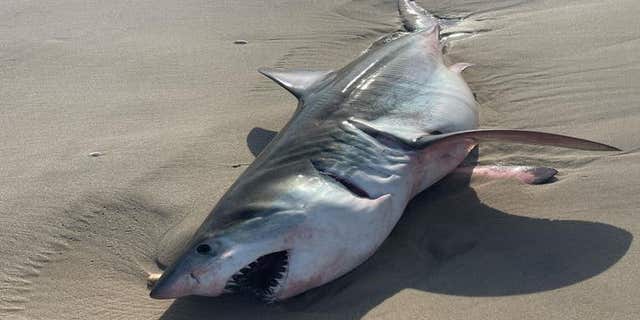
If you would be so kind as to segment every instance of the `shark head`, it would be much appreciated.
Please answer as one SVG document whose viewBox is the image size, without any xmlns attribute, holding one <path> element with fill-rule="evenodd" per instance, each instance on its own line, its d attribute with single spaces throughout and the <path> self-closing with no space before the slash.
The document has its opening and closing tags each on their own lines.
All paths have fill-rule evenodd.
<svg viewBox="0 0 640 320">
<path fill-rule="evenodd" d="M 300 212 L 292 211 L 283 211 L 264 215 L 258 215 L 223 228 L 216 232 L 202 234 L 195 237 L 179 259 L 165 271 L 149 295 L 158 299 L 176 298 L 189 295 L 216 296 L 226 293 L 239 292 L 253 294 L 264 300 L 274 300 L 278 292 L 282 287 L 288 273 L 290 251 L 292 250 L 291 238 L 304 218 Z"/>
<path fill-rule="evenodd" d="M 248 293 L 268 302 L 285 299 L 328 282 L 344 274 L 364 261 L 387 235 L 367 221 L 372 213 L 388 211 L 382 204 L 388 202 L 388 196 L 372 199 L 356 197 L 336 183 L 329 182 L 317 175 L 313 177 L 295 175 L 283 188 L 290 190 L 278 199 L 269 201 L 269 205 L 240 206 L 245 213 L 229 221 L 212 225 L 205 221 L 179 259 L 165 271 L 150 293 L 152 298 L 164 299 L 175 298 L 191 295 L 218 296 L 227 293 Z M 238 204 L 233 199 L 223 199 L 223 204 L 227 203 Z M 390 230 L 389 226 L 381 226 L 386 230 Z M 242 192 L 246 198 L 248 192 Z"/>
</svg>

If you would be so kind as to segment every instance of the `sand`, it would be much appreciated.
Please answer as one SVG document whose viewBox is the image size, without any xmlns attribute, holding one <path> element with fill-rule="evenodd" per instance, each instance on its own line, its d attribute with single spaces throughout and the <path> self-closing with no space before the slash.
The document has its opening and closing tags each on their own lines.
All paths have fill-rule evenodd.
<svg viewBox="0 0 640 320">
<path fill-rule="evenodd" d="M 640 137 L 640 23 L 636 17 L 640 4 L 632 0 L 478 1 L 419 1 L 441 16 L 468 18 L 450 31 L 465 31 L 468 35 L 451 38 L 446 59 L 476 64 L 464 73 L 481 104 L 481 126 L 544 130 L 597 140 L 623 148 L 622 153 L 599 153 L 516 145 L 482 145 L 479 162 L 552 166 L 561 171 L 556 182 L 532 187 L 508 180 L 495 181 L 446 179 L 414 200 L 393 233 L 374 256 L 348 276 L 285 303 L 267 306 L 243 298 L 190 298 L 160 301 L 150 299 L 145 284 L 147 272 L 157 272 L 156 258 L 169 259 L 172 244 L 162 239 L 167 231 L 174 235 L 191 233 L 269 137 L 269 132 L 280 130 L 295 108 L 295 98 L 254 71 L 259 67 L 337 68 L 349 62 L 378 37 L 399 28 L 394 0 L 334 1 L 175 1 L 29 1 L 5 0 L 0 7 L 0 238 L 0 319 L 354 319 L 636 319 L 640 317 L 640 250 L 634 238 L 640 233 Z"/>
</svg>

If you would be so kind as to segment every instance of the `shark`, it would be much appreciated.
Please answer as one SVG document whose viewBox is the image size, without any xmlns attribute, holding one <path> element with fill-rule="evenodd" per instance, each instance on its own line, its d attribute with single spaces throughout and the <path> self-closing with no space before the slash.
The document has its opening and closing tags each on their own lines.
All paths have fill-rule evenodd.
<svg viewBox="0 0 640 320">
<path fill-rule="evenodd" d="M 262 69 L 258 70 L 295 96 L 299 102 L 296 110 L 287 124 L 230 187 L 197 230 L 179 258 L 162 273 L 150 292 L 151 298 L 168 299 L 192 295 L 215 296 L 231 293 L 248 293 L 268 302 L 284 300 L 343 276 L 372 256 L 394 228 L 410 200 L 416 195 L 454 171 L 477 145 L 486 141 L 543 145 L 597 151 L 613 151 L 619 149 L 605 144 L 568 136 L 535 131 L 500 129 L 478 129 L 478 103 L 461 73 L 471 64 L 466 63 L 446 64 L 443 58 L 440 20 L 412 1 L 398 0 L 398 7 L 403 29 L 379 39 L 352 62 L 337 70 L 290 70 Z M 516 179 L 533 184 L 548 181 L 557 171 L 551 168 L 519 166 L 487 166 L 463 169 L 472 174 Z"/>
</svg>

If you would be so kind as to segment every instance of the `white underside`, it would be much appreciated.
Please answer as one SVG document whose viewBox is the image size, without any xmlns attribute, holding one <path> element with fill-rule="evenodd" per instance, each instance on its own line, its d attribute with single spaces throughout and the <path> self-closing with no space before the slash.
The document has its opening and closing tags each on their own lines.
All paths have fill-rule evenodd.
<svg viewBox="0 0 640 320">
<path fill-rule="evenodd" d="M 320 177 L 315 179 L 310 183 L 308 191 L 312 193 L 317 201 L 307 209 L 307 219 L 293 237 L 289 271 L 283 290 L 277 294 L 277 299 L 284 299 L 329 282 L 347 273 L 370 257 L 388 236 L 402 215 L 408 202 L 417 194 L 444 177 L 461 163 L 476 143 L 469 140 L 458 140 L 444 144 L 440 144 L 420 152 L 406 152 L 407 162 L 386 167 L 394 175 L 384 178 L 355 174 L 349 178 L 376 199 L 358 198 L 348 191 L 327 182 Z"/>
</svg>

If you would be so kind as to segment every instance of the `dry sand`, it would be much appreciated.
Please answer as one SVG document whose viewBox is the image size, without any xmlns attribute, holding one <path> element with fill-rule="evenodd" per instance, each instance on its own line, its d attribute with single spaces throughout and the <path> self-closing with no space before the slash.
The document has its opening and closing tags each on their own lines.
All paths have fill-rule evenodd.
<svg viewBox="0 0 640 320">
<path fill-rule="evenodd" d="M 173 234 L 188 234 L 204 217 L 268 136 L 268 131 L 281 129 L 295 107 L 295 99 L 254 71 L 260 66 L 330 68 L 342 67 L 378 37 L 399 28 L 394 1 L 222 1 L 200 0 L 87 1 L 71 0 L 41 1 L 3 0 L 0 11 L 0 319 L 351 319 L 640 319 L 640 251 L 635 237 L 640 234 L 640 132 L 640 26 L 637 0 L 477 1 L 473 0 L 419 1 L 442 16 L 469 16 L 458 28 L 474 35 L 450 42 L 447 59 L 476 63 L 465 75 L 481 103 L 482 126 L 535 129 L 574 135 L 616 145 L 628 152 L 608 154 L 525 146 L 486 145 L 480 148 L 480 162 L 553 166 L 561 172 L 554 184 L 527 187 L 514 181 L 444 181 L 418 197 L 378 253 L 350 275 L 286 303 L 268 306 L 237 298 L 192 298 L 164 301 L 150 300 L 145 284 L 146 273 L 157 271 L 156 256 L 167 260 L 170 243 L 162 240 L 165 232 L 175 226 Z M 238 39 L 249 41 L 244 46 L 232 43 Z"/>
</svg>

